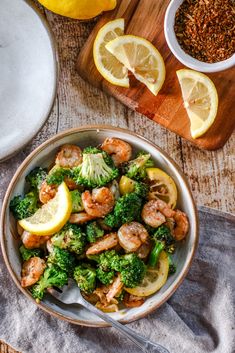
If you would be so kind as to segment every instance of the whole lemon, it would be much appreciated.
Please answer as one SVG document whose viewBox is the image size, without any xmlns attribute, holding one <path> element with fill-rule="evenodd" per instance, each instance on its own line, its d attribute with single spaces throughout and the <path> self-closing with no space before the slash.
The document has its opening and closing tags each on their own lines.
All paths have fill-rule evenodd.
<svg viewBox="0 0 235 353">
<path fill-rule="evenodd" d="M 116 7 L 116 0 L 38 0 L 41 4 L 51 11 L 60 15 L 76 19 L 80 19 L 83 20 L 92 18 L 100 14 L 101 12 L 111 10 Z"/>
</svg>

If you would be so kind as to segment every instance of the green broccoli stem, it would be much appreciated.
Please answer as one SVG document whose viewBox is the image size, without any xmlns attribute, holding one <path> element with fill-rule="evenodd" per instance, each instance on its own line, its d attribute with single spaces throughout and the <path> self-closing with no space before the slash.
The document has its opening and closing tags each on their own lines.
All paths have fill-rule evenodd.
<svg viewBox="0 0 235 353">
<path fill-rule="evenodd" d="M 173 261 L 172 257 L 170 253 L 167 253 L 168 260 L 169 266 L 169 270 L 168 275 L 174 274 L 176 271 L 176 266 Z"/>
<path fill-rule="evenodd" d="M 148 266 L 151 267 L 156 267 L 156 265 L 158 262 L 161 251 L 165 248 L 165 244 L 162 242 L 156 242 L 150 254 L 148 262 Z"/>
</svg>

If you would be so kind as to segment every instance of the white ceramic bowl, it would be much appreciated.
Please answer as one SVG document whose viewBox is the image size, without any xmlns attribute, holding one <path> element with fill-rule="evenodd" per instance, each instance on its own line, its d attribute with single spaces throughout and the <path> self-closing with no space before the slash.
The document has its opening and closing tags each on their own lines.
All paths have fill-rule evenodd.
<svg viewBox="0 0 235 353">
<path fill-rule="evenodd" d="M 19 238 L 16 232 L 16 223 L 9 211 L 9 203 L 13 196 L 24 193 L 25 181 L 25 177 L 35 166 L 49 166 L 54 161 L 55 155 L 61 145 L 68 143 L 77 144 L 82 147 L 90 145 L 98 145 L 107 137 L 117 137 L 127 141 L 133 146 L 134 151 L 145 150 L 150 153 L 155 161 L 157 166 L 161 168 L 174 178 L 178 189 L 178 198 L 177 207 L 186 212 L 189 218 L 190 227 L 188 235 L 185 242 L 181 243 L 174 256 L 174 259 L 177 265 L 177 271 L 174 275 L 170 276 L 165 285 L 155 294 L 148 298 L 141 307 L 129 309 L 124 309 L 116 313 L 109 314 L 125 324 L 143 317 L 157 308 L 165 302 L 174 292 L 181 283 L 188 271 L 196 249 L 198 240 L 198 222 L 196 209 L 188 183 L 179 168 L 169 156 L 158 147 L 144 138 L 126 130 L 109 126 L 88 126 L 69 130 L 61 133 L 48 140 L 31 153 L 17 170 L 9 186 L 5 196 L 2 209 L 1 224 L 1 242 L 3 255 L 8 269 L 13 279 L 20 290 L 29 298 L 33 300 L 28 290 L 23 289 L 20 285 L 21 262 L 18 249 L 19 243 Z M 76 324 L 101 327 L 107 325 L 87 311 L 79 306 L 73 305 L 67 306 L 54 300 L 49 294 L 45 298 L 38 306 L 48 312 L 60 318 Z"/>
<path fill-rule="evenodd" d="M 180 46 L 177 40 L 174 29 L 175 17 L 176 12 L 179 7 L 183 2 L 185 0 L 171 0 L 170 4 L 169 4 L 165 14 L 164 25 L 164 31 L 166 40 L 169 47 L 171 51 L 180 62 L 184 65 L 192 69 L 199 71 L 208 73 L 212 72 L 216 72 L 225 70 L 235 65 L 235 54 L 226 60 L 215 63 L 205 63 L 196 59 L 192 57 L 186 53 L 184 51 Z"/>
</svg>

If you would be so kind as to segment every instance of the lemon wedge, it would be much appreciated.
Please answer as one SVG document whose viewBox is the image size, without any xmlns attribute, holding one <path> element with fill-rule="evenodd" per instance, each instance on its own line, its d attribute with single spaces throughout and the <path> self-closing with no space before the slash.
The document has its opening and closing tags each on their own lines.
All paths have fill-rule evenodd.
<svg viewBox="0 0 235 353">
<path fill-rule="evenodd" d="M 169 263 L 168 258 L 166 252 L 162 251 L 160 254 L 158 263 L 156 268 L 148 268 L 145 276 L 142 282 L 138 287 L 132 288 L 125 288 L 125 290 L 129 293 L 133 295 L 139 296 L 143 296 L 143 297 L 151 295 L 158 291 L 166 282 L 167 280 L 169 268 Z"/>
<path fill-rule="evenodd" d="M 150 182 L 150 185 L 148 197 L 150 200 L 153 199 L 160 199 L 164 201 L 172 208 L 176 207 L 177 197 L 177 190 L 176 185 L 173 179 L 166 173 L 162 170 L 158 168 L 147 168 L 146 170 L 147 176 Z"/>
<path fill-rule="evenodd" d="M 122 36 L 124 33 L 124 19 L 120 18 L 109 22 L 102 27 L 97 34 L 96 38 L 93 45 L 93 56 L 95 64 L 97 69 L 104 78 L 112 84 L 124 87 L 129 87 L 128 70 L 106 49 L 106 44 L 119 36 Z"/>
<path fill-rule="evenodd" d="M 80 19 L 84 20 L 92 18 L 100 14 L 101 12 L 111 10 L 115 8 L 117 1 L 115 0 L 70 0 L 39 0 L 40 3 L 48 9 L 53 12 L 64 16 L 76 19 Z"/>
<path fill-rule="evenodd" d="M 162 57 L 158 50 L 148 41 L 146 39 L 132 35 L 124 35 L 114 39 L 106 44 L 106 49 L 120 62 L 129 70 L 131 71 L 136 78 L 138 80 L 147 86 L 150 91 L 156 96 L 163 84 L 165 79 L 165 65 Z"/>
<path fill-rule="evenodd" d="M 130 193 L 134 191 L 136 182 L 133 180 L 129 178 L 124 175 L 122 175 L 122 176 L 119 183 L 119 188 L 121 195 L 126 195 L 124 194 Z"/>
<path fill-rule="evenodd" d="M 184 106 L 186 110 L 190 120 L 191 126 L 191 134 L 194 139 L 201 136 L 210 128 L 214 121 L 216 117 L 218 106 L 218 96 L 216 88 L 214 84 L 208 76 L 199 72 L 193 70 L 187 69 L 182 69 L 177 71 L 177 75 L 181 88 L 184 102 Z"/>
<path fill-rule="evenodd" d="M 24 229 L 33 234 L 38 235 L 51 235 L 60 230 L 65 224 L 68 220 L 70 216 L 72 209 L 72 202 L 70 193 L 64 181 L 59 187 L 55 197 L 45 204 L 39 209 L 30 217 L 23 219 L 19 221 L 19 225 Z"/>
</svg>

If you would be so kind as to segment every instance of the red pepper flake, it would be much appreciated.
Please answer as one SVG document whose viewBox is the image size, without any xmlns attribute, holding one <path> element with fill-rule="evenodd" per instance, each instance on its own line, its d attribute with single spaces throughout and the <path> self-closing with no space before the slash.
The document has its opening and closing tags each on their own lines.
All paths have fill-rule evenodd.
<svg viewBox="0 0 235 353">
<path fill-rule="evenodd" d="M 213 63 L 225 60 L 232 56 L 235 52 L 235 0 L 185 0 L 176 12 L 174 30 L 178 41 L 183 50 L 191 56 L 203 62 Z"/>
</svg>

